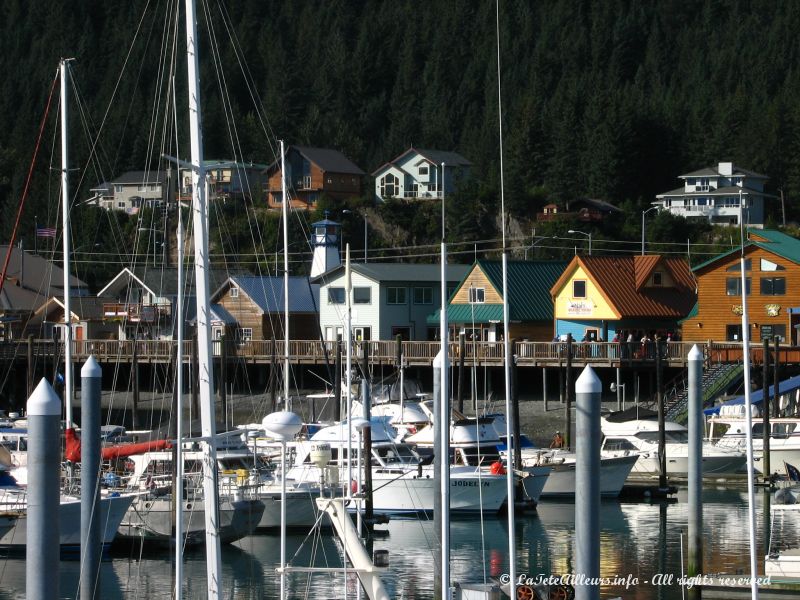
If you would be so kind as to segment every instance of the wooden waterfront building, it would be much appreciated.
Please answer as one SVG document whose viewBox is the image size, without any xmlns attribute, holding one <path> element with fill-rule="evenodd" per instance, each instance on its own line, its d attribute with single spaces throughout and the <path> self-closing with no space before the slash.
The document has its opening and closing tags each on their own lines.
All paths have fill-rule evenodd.
<svg viewBox="0 0 800 600">
<path fill-rule="evenodd" d="M 776 338 L 797 346 L 800 326 L 800 240 L 774 230 L 753 229 L 748 231 L 744 248 L 750 340 L 755 343 Z M 742 311 L 741 290 L 740 247 L 701 263 L 693 269 L 698 288 L 697 303 L 683 323 L 683 338 L 688 341 L 742 341 L 741 323 Z"/>
</svg>

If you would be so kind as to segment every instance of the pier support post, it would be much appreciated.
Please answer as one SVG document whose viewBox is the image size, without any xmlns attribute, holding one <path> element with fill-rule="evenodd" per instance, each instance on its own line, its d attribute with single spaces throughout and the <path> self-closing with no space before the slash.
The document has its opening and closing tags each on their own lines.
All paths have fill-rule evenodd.
<svg viewBox="0 0 800 600">
<path fill-rule="evenodd" d="M 133 430 L 138 430 L 138 411 L 140 395 L 139 388 L 139 375 L 138 352 L 138 342 L 136 338 L 133 339 L 133 349 L 131 369 L 132 383 L 133 405 L 131 414 L 132 418 L 131 424 Z"/>
<path fill-rule="evenodd" d="M 441 559 L 441 540 L 442 510 L 441 479 L 438 475 L 441 471 L 441 467 L 443 456 L 443 441 L 441 435 L 442 430 L 438 421 L 441 414 L 441 404 L 443 396 L 441 388 L 441 352 L 433 362 L 433 412 L 436 420 L 433 433 L 434 441 L 434 472 L 437 476 L 437 482 L 434 491 L 433 509 L 434 515 L 434 530 L 435 534 L 433 546 L 433 553 L 435 566 L 434 571 L 434 598 L 443 598 L 442 594 Z"/>
<path fill-rule="evenodd" d="M 770 355 L 769 340 L 765 338 L 763 341 L 763 365 L 762 378 L 763 382 L 762 387 L 762 416 L 763 420 L 762 443 L 762 474 L 764 483 L 768 484 L 771 479 L 770 450 L 770 410 L 769 387 Z"/>
<path fill-rule="evenodd" d="M 600 484 L 599 480 L 601 431 L 600 412 L 602 387 L 600 380 L 590 366 L 586 366 L 576 382 L 576 429 L 575 514 L 575 537 L 576 573 L 589 579 L 600 578 Z M 599 600 L 599 584 L 592 585 L 576 585 L 575 590 L 575 600 Z"/>
<path fill-rule="evenodd" d="M 542 377 L 543 399 L 543 406 L 545 413 L 548 411 L 547 382 L 547 368 L 542 366 Z"/>
<path fill-rule="evenodd" d="M 464 388 L 466 387 L 465 376 L 465 355 L 466 345 L 464 332 L 460 332 L 458 344 L 459 354 L 458 381 L 457 395 L 458 403 L 458 409 L 463 415 L 464 409 Z"/>
<path fill-rule="evenodd" d="M 702 449 L 704 429 L 702 398 L 703 355 L 696 344 L 690 351 L 688 357 L 688 440 L 689 444 L 688 481 L 688 549 L 687 576 L 691 577 L 702 574 L 702 549 L 703 543 L 702 520 Z M 688 590 L 689 600 L 698 600 L 701 596 L 701 586 L 694 586 Z"/>
<path fill-rule="evenodd" d="M 665 423 L 665 408 L 664 397 L 662 387 L 662 372 L 663 366 L 662 359 L 662 342 L 656 335 L 655 344 L 656 382 L 656 395 L 658 410 L 658 425 L 659 429 L 658 446 L 659 468 L 659 486 L 662 490 L 667 488 L 667 471 L 666 448 Z"/>
<path fill-rule="evenodd" d="M 778 336 L 775 336 L 774 341 L 773 379 L 773 393 L 772 416 L 774 418 L 778 418 L 780 409 L 779 402 L 779 389 L 780 367 L 780 356 L 779 352 L 780 346 L 780 340 Z"/>
<path fill-rule="evenodd" d="M 81 547 L 80 590 L 81 600 L 93 600 L 100 597 L 100 564 L 102 556 L 102 537 L 100 508 L 99 475 L 101 459 L 101 421 L 100 410 L 102 370 L 94 357 L 90 356 L 81 369 Z"/>
<path fill-rule="evenodd" d="M 573 347 L 573 339 L 571 333 L 568 333 L 566 343 L 566 394 L 564 435 L 564 444 L 566 448 L 573 448 L 572 429 L 572 399 L 573 377 L 572 369 Z"/>
<path fill-rule="evenodd" d="M 59 598 L 60 531 L 58 518 L 60 498 L 60 430 L 61 402 L 46 380 L 42 379 L 29 399 L 27 405 L 28 429 L 28 467 L 26 571 L 26 597 L 30 600 L 54 600 Z"/>
</svg>

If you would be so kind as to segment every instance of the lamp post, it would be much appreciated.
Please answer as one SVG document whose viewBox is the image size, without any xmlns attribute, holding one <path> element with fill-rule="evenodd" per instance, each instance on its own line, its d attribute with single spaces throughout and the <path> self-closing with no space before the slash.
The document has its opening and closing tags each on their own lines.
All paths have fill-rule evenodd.
<svg viewBox="0 0 800 600">
<path fill-rule="evenodd" d="M 550 237 L 542 237 L 537 240 L 536 240 L 530 245 L 525 248 L 524 253 L 524 260 L 527 260 L 527 256 L 528 250 L 532 249 L 540 243 L 546 240 L 553 239 L 556 237 L 554 236 Z"/>
<path fill-rule="evenodd" d="M 568 234 L 577 234 L 582 235 L 588 238 L 588 244 L 589 256 L 593 255 L 592 254 L 592 236 L 591 232 L 587 233 L 582 231 L 574 230 L 568 230 Z"/>
<path fill-rule="evenodd" d="M 654 206 L 650 208 L 642 211 L 642 227 L 641 250 L 641 255 L 644 256 L 645 252 L 645 215 L 650 212 L 654 210 L 658 210 L 658 206 Z"/>
<path fill-rule="evenodd" d="M 368 233 L 367 216 L 366 211 L 363 213 L 352 211 L 348 209 L 344 209 L 341 214 L 359 214 L 363 217 L 364 225 L 364 262 L 366 263 L 368 260 Z"/>
</svg>

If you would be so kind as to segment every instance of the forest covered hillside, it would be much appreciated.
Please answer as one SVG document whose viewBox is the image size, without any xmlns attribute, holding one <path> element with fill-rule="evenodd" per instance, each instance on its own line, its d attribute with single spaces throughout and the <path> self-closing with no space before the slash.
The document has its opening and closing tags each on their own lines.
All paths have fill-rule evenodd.
<svg viewBox="0 0 800 600">
<path fill-rule="evenodd" d="M 606 200 L 627 210 L 630 218 L 618 219 L 605 234 L 616 239 L 639 239 L 639 214 L 658 193 L 677 187 L 677 175 L 726 161 L 769 176 L 768 192 L 785 195 L 788 220 L 800 220 L 800 68 L 800 2 L 763 0 L 557 1 L 499 0 L 506 206 L 524 228 L 546 202 L 561 203 L 584 196 Z M 368 173 L 411 146 L 457 151 L 474 163 L 475 184 L 458 197 L 448 236 L 462 241 L 496 236 L 500 170 L 495 3 L 450 1 L 240 0 L 229 2 L 209 0 L 200 6 L 200 40 L 206 157 L 273 162 L 279 138 L 289 143 L 339 149 Z M 72 108 L 71 145 L 75 201 L 88 197 L 90 188 L 127 170 L 164 167 L 159 160 L 168 123 L 154 116 L 166 103 L 167 65 L 174 65 L 178 107 L 186 107 L 184 54 L 182 3 L 171 0 L 144 2 L 3 0 L 0 39 L 0 236 L 8 241 L 49 92 L 60 57 L 72 57 L 79 106 Z M 22 230 L 32 232 L 33 220 L 56 224 L 59 157 L 57 123 L 52 113 L 46 127 Z M 421 244 L 437 240 L 438 227 L 418 220 L 439 214 L 434 210 L 405 217 L 412 230 L 374 242 L 388 246 L 398 240 Z M 654 228 L 651 235 L 680 233 L 679 242 L 686 241 L 687 230 L 672 222 Z M 187 156 L 186 119 L 178 118 L 180 153 Z M 778 202 L 767 209 L 773 223 L 781 221 Z M 101 217 L 85 217 L 96 230 L 104 228 Z"/>
</svg>

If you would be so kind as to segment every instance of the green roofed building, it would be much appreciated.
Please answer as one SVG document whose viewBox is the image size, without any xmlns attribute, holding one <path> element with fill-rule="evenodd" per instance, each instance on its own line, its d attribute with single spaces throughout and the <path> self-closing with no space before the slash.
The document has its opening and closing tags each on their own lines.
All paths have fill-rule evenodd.
<svg viewBox="0 0 800 600">
<path fill-rule="evenodd" d="M 562 274 L 568 263 L 564 261 L 508 261 L 508 281 L 509 331 L 512 338 L 545 341 L 552 340 L 554 331 L 553 316 L 553 302 L 549 291 Z M 468 340 L 499 341 L 503 336 L 503 287 L 502 262 L 481 260 L 475 263 L 451 296 L 448 306 L 448 319 L 452 337 L 464 331 Z M 429 325 L 438 323 L 439 310 L 428 318 Z"/>
</svg>

